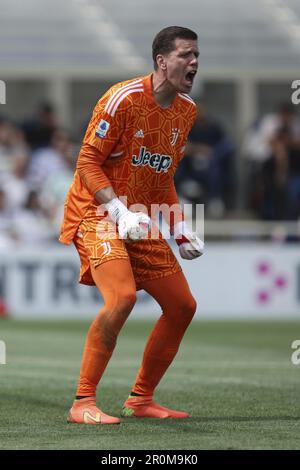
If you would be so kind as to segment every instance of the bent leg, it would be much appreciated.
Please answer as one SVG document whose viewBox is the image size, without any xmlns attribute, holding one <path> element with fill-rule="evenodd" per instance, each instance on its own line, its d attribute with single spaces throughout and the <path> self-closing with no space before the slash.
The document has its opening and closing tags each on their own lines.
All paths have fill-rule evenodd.
<svg viewBox="0 0 300 470">
<path fill-rule="evenodd" d="M 95 268 L 91 264 L 91 270 L 94 281 L 96 285 L 103 297 L 104 305 L 90 327 L 88 332 L 84 349 L 77 392 L 77 396 L 86 397 L 96 395 L 96 388 L 103 374 L 115 347 L 118 334 L 131 311 L 135 303 L 136 297 L 136 287 L 130 263 L 128 259 L 120 259 L 106 262 Z"/>
<path fill-rule="evenodd" d="M 145 282 L 142 287 L 160 304 L 163 313 L 157 322 L 147 342 L 141 366 L 137 375 L 135 384 L 132 391 L 140 395 L 151 396 L 163 376 L 175 357 L 184 334 L 196 311 L 196 302 L 191 293 L 186 279 L 183 273 L 179 272 L 171 276 L 157 280 Z"/>
</svg>

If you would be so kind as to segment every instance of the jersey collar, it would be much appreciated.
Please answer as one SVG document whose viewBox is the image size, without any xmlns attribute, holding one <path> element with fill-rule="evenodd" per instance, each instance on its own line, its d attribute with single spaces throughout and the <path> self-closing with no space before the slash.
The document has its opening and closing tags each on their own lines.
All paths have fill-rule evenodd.
<svg viewBox="0 0 300 470">
<path fill-rule="evenodd" d="M 159 106 L 156 102 L 154 98 L 152 81 L 153 73 L 149 74 L 150 75 L 145 76 L 143 80 L 145 93 L 152 103 L 158 107 L 161 111 L 166 112 L 175 108 L 176 108 L 180 100 L 177 92 L 176 96 L 173 101 L 169 107 L 167 108 L 163 108 Z"/>
</svg>

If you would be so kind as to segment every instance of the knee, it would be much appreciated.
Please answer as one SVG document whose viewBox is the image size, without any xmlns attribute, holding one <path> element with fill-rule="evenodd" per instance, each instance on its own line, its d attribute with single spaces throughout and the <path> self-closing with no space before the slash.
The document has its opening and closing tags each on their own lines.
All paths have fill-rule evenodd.
<svg viewBox="0 0 300 470">
<path fill-rule="evenodd" d="M 197 304 L 196 301 L 193 296 L 182 298 L 178 305 L 179 315 L 177 316 L 185 321 L 190 322 L 194 316 L 196 312 L 197 308 Z"/>
<path fill-rule="evenodd" d="M 126 291 L 121 293 L 120 298 L 120 302 L 124 307 L 127 310 L 131 311 L 133 308 L 136 302 L 136 292 L 132 290 L 126 290 Z"/>
<path fill-rule="evenodd" d="M 133 308 L 136 302 L 136 292 L 133 290 L 125 289 L 127 290 L 120 290 L 116 292 L 114 297 L 115 301 L 115 310 L 125 315 L 129 314 Z"/>
<path fill-rule="evenodd" d="M 188 317 L 189 317 L 192 319 L 196 312 L 197 308 L 197 303 L 193 296 L 190 296 L 189 299 L 187 299 L 184 309 Z"/>
</svg>

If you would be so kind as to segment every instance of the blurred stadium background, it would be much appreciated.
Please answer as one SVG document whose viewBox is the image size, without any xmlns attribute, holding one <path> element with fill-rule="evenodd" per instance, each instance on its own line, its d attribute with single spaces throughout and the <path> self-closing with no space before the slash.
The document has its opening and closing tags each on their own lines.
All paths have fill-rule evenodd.
<svg viewBox="0 0 300 470">
<path fill-rule="evenodd" d="M 164 0 L 47 0 L 0 0 L 0 80 L 5 83 L 6 95 L 0 106 L 0 317 L 0 338 L 7 343 L 7 365 L 0 370 L 9 426 L 1 433 L 3 448 L 94 448 L 99 440 L 89 429 L 80 434 L 62 429 L 61 416 L 68 408 L 74 390 L 87 323 L 75 321 L 92 319 L 102 302 L 94 289 L 77 284 L 79 263 L 72 247 L 61 246 L 57 241 L 64 199 L 71 180 L 78 150 L 94 105 L 111 83 L 152 72 L 151 45 L 154 35 L 166 25 L 178 24 L 192 28 L 199 34 L 200 68 L 192 96 L 199 105 L 199 119 L 191 133 L 187 154 L 176 176 L 176 185 L 183 203 L 205 204 L 205 229 L 206 253 L 199 261 L 182 263 L 198 302 L 197 317 L 204 321 L 191 328 L 170 378 L 162 383 L 162 397 L 168 394 L 170 406 L 179 394 L 202 421 L 202 425 L 195 421 L 183 428 L 152 427 L 152 440 L 139 442 L 141 428 L 137 424 L 116 443 L 113 432 L 101 437 L 103 448 L 222 448 L 299 448 L 299 432 L 295 391 L 299 384 L 299 371 L 290 361 L 292 340 L 299 338 L 300 286 L 300 136 L 299 105 L 292 104 L 292 83 L 300 78 L 300 0 Z M 118 411 L 137 366 L 149 325 L 129 321 L 102 391 L 112 413 Z M 141 292 L 132 317 L 140 320 L 160 314 L 157 305 Z M 20 399 L 26 403 L 21 429 L 19 417 Z M 180 384 L 190 384 L 190 396 Z M 63 397 L 57 410 L 55 395 Z M 45 322 L 49 318 L 68 322 Z M 261 319 L 270 320 L 266 323 L 253 322 Z"/>
</svg>

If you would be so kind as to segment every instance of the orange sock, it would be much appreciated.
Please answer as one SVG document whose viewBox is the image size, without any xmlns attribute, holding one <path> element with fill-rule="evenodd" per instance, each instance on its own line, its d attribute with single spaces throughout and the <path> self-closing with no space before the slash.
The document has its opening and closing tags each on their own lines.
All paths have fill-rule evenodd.
<svg viewBox="0 0 300 470">
<path fill-rule="evenodd" d="M 96 393 L 96 388 L 104 372 L 115 347 L 116 341 L 118 334 L 131 311 L 134 305 L 136 296 L 136 288 L 131 266 L 129 261 L 125 259 L 107 261 L 95 269 L 91 266 L 93 278 L 104 299 L 104 306 L 89 328 L 84 349 L 77 392 L 76 396 L 94 396 Z"/>
<path fill-rule="evenodd" d="M 149 338 L 144 352 L 142 364 L 138 373 L 135 384 L 132 391 L 138 394 L 149 396 L 153 395 L 154 390 L 172 362 L 179 348 L 183 336 L 196 310 L 196 303 L 190 291 L 187 281 L 183 273 L 180 272 L 162 279 L 145 282 L 142 287 L 161 305 L 163 313 L 156 324 Z"/>
</svg>

